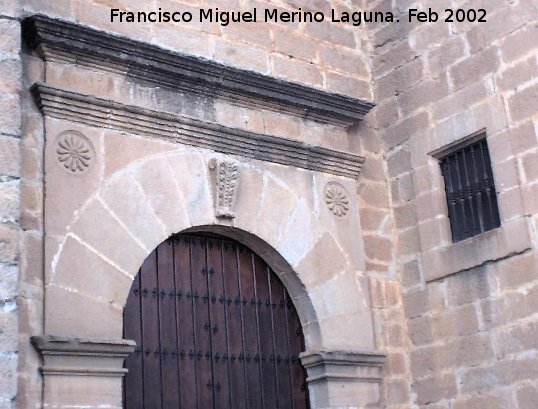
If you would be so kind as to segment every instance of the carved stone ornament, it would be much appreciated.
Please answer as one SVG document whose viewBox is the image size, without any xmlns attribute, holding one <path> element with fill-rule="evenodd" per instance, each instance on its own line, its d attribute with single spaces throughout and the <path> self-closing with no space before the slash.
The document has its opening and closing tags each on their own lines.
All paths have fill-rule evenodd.
<svg viewBox="0 0 538 409">
<path fill-rule="evenodd" d="M 339 217 L 344 217 L 349 210 L 349 201 L 347 192 L 344 186 L 337 182 L 332 181 L 327 183 L 324 193 L 324 198 L 329 210 L 335 215 Z"/>
<path fill-rule="evenodd" d="M 85 173 L 91 165 L 94 159 L 94 152 L 92 144 L 85 136 L 78 132 L 74 131 L 65 131 L 59 135 L 56 141 L 56 151 L 57 159 L 61 166 L 67 171 L 72 174 L 76 174 Z"/>
<path fill-rule="evenodd" d="M 212 159 L 209 164 L 210 169 L 216 171 L 216 217 L 219 218 L 231 219 L 235 217 L 233 210 L 237 193 L 237 188 L 239 180 L 239 174 L 238 163 L 234 161 L 228 160 L 217 161 L 216 159 Z"/>
</svg>

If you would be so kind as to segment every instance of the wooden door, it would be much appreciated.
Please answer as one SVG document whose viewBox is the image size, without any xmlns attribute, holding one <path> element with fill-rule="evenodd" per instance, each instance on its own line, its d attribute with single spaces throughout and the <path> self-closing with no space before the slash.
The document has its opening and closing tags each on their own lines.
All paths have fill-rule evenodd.
<svg viewBox="0 0 538 409">
<path fill-rule="evenodd" d="M 283 285 L 263 260 L 244 246 L 232 240 L 219 237 L 181 234 L 174 236 L 163 243 L 147 258 L 134 281 L 124 312 L 124 338 L 136 340 L 137 349 L 126 361 L 127 374 L 124 383 L 124 408 L 129 409 L 210 409 L 303 409 L 308 408 L 308 396 L 305 384 L 305 372 L 297 356 L 304 348 L 304 340 L 298 315 Z"/>
</svg>

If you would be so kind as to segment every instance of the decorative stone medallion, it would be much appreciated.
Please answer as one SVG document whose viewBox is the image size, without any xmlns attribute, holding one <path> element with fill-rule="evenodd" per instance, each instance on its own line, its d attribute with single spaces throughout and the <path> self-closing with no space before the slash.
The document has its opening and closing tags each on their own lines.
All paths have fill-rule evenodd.
<svg viewBox="0 0 538 409">
<path fill-rule="evenodd" d="M 94 149 L 89 139 L 80 133 L 75 131 L 65 131 L 58 136 L 56 143 L 56 149 L 57 159 L 61 166 L 68 172 L 72 174 L 79 174 L 87 172 L 89 168 L 94 160 Z"/>
<path fill-rule="evenodd" d="M 228 160 L 217 161 L 216 159 L 212 159 L 209 164 L 209 168 L 212 170 L 216 170 L 216 218 L 222 218 L 231 219 L 235 217 L 233 209 L 235 202 L 239 178 L 238 163 L 234 161 Z"/>
<path fill-rule="evenodd" d="M 327 183 L 324 192 L 325 203 L 326 203 L 328 208 L 332 213 L 338 217 L 344 217 L 347 213 L 349 209 L 349 203 L 348 194 L 344 186 L 337 182 L 332 181 Z"/>
</svg>

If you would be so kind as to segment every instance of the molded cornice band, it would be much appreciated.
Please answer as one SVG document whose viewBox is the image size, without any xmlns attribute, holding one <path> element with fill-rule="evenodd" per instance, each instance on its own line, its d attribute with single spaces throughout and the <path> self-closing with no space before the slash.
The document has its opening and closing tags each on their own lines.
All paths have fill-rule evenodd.
<svg viewBox="0 0 538 409">
<path fill-rule="evenodd" d="M 54 118 L 67 120 L 91 126 L 113 129 L 139 135 L 160 138 L 173 142 L 212 150 L 221 153 L 239 156 L 357 179 L 365 159 L 361 156 L 316 146 L 312 146 L 299 141 L 268 135 L 255 133 L 183 116 L 133 106 L 53 87 L 43 83 L 36 83 L 31 90 L 43 114 Z"/>
<path fill-rule="evenodd" d="M 130 77 L 152 82 L 156 85 L 199 94 L 205 97 L 231 100 L 242 105 L 292 114 L 300 117 L 342 126 L 349 126 L 361 120 L 374 107 L 373 103 L 343 95 L 325 91 L 261 74 L 228 66 L 199 57 L 174 52 L 152 45 L 43 15 L 36 15 L 23 21 L 23 31 L 27 44 L 41 53 L 45 59 L 60 59 L 109 70 L 118 71 Z"/>
</svg>

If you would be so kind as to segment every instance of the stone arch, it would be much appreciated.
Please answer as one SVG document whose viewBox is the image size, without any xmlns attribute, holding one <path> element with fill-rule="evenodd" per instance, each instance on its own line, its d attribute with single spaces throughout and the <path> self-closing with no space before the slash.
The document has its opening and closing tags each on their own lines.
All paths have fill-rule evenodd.
<svg viewBox="0 0 538 409">
<path fill-rule="evenodd" d="M 77 390 L 76 403 L 87 398 L 121 405 L 121 362 L 135 346 L 121 338 L 123 330 L 123 307 L 137 271 L 151 251 L 174 233 L 194 231 L 210 231 L 238 240 L 262 257 L 278 275 L 293 299 L 304 330 L 306 351 L 302 359 L 307 370 L 312 407 L 352 407 L 376 401 L 379 396 L 378 383 L 382 358 L 375 351 L 367 276 L 363 275 L 362 247 L 353 240 L 345 242 L 345 237 L 357 237 L 360 232 L 356 206 L 352 200 L 349 219 L 338 219 L 324 203 L 323 188 L 334 177 L 257 162 L 239 162 L 240 180 L 234 219 L 225 221 L 215 218 L 212 177 L 208 165 L 213 158 L 224 159 L 222 155 L 183 147 L 175 151 L 155 154 L 128 164 L 108 177 L 75 214 L 56 253 L 51 258 L 45 289 L 45 336 L 33 339 L 44 358 L 43 375 L 53 375 L 45 387 L 44 401 L 49 403 L 70 401 L 73 390 Z M 64 358 L 77 367 L 75 374 L 94 374 L 94 389 L 74 376 L 66 384 L 58 374 L 63 372 Z M 338 181 L 350 192 L 354 187 L 354 182 L 342 178 Z M 109 388 L 108 395 L 102 393 L 103 388 Z M 358 229 L 353 236 L 348 229 Z M 97 399 L 93 389 L 100 391 Z"/>
<path fill-rule="evenodd" d="M 321 214 L 315 190 L 312 195 L 300 195 L 302 187 L 294 178 L 284 179 L 271 170 L 256 164 L 240 162 L 241 181 L 236 206 L 236 217 L 229 223 L 215 219 L 210 175 L 207 163 L 217 154 L 196 152 L 186 149 L 179 152 L 157 154 L 131 164 L 109 177 L 76 214 L 58 251 L 53 259 L 46 290 L 46 332 L 65 336 L 122 337 L 122 309 L 132 281 L 144 259 L 151 251 L 172 234 L 193 229 L 217 232 L 239 240 L 263 257 L 278 274 L 294 300 L 304 328 L 307 349 L 316 350 L 327 348 L 370 350 L 374 349 L 366 279 L 357 275 L 358 268 L 331 231 Z M 81 313 L 87 316 L 88 320 L 80 320 Z"/>
</svg>

